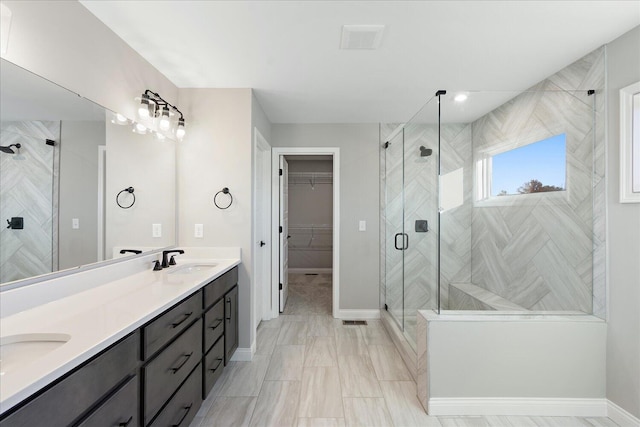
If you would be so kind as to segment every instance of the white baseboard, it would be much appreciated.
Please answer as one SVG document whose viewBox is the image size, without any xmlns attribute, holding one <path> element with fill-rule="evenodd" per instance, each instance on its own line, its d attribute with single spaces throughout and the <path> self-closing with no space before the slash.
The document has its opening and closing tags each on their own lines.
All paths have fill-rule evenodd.
<svg viewBox="0 0 640 427">
<path fill-rule="evenodd" d="M 470 415 L 555 416 L 605 417 L 607 417 L 607 400 L 595 398 L 507 398 L 431 398 L 428 402 L 428 413 L 433 416 L 444 415 L 464 416 Z"/>
<path fill-rule="evenodd" d="M 339 309 L 334 317 L 340 319 L 355 320 L 378 319 L 380 318 L 380 309 Z"/>
<path fill-rule="evenodd" d="M 607 399 L 607 416 L 617 424 L 624 427 L 640 427 L 640 419 L 634 416 L 630 413 L 611 401 Z"/>
<path fill-rule="evenodd" d="M 229 361 L 235 361 L 248 362 L 252 361 L 254 355 L 256 350 L 255 340 L 251 348 L 237 348 Z"/>
<path fill-rule="evenodd" d="M 290 268 L 289 267 L 288 272 L 294 274 L 331 274 L 333 270 L 331 269 L 333 268 Z"/>
</svg>

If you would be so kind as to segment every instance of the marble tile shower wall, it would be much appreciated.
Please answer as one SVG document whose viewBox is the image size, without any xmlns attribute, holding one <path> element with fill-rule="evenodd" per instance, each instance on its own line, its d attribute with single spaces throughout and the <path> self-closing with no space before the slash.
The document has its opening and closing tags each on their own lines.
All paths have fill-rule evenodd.
<svg viewBox="0 0 640 427">
<path fill-rule="evenodd" d="M 438 147 L 438 129 L 436 124 L 408 124 L 404 131 L 404 206 L 402 202 L 402 192 L 397 188 L 401 183 L 403 171 L 399 156 L 389 149 L 381 153 L 381 176 L 381 222 L 386 229 L 381 229 L 381 243 L 387 241 L 381 254 L 381 300 L 398 320 L 398 308 L 402 308 L 403 289 L 402 276 L 404 272 L 404 305 L 405 327 L 410 337 L 415 327 L 415 317 L 417 309 L 437 308 L 438 179 L 437 172 L 439 158 Z M 443 175 L 463 167 L 464 201 L 462 205 L 444 212 L 441 217 L 441 301 L 443 307 L 448 307 L 448 283 L 469 282 L 471 278 L 471 251 L 472 171 L 471 124 L 446 124 L 441 127 L 442 169 Z M 404 231 L 409 237 L 409 247 L 404 253 L 404 271 L 402 263 L 402 252 L 394 249 L 394 234 L 401 231 L 404 208 Z M 429 232 L 415 232 L 415 223 L 417 219 L 428 220 Z M 381 124 L 382 141 L 396 128 L 395 124 Z M 428 157 L 420 157 L 420 146 L 433 149 L 433 154 Z"/>
<path fill-rule="evenodd" d="M 60 140 L 60 122 L 48 121 L 9 121 L 0 123 L 0 145 L 21 144 L 20 154 L 0 153 L 0 216 L 2 221 L 12 217 L 24 217 L 24 229 L 20 230 L 7 229 L 5 225 L 0 228 L 0 282 L 6 282 L 51 272 L 56 265 L 57 246 L 52 243 L 56 241 L 57 219 L 57 180 L 58 168 L 53 166 L 57 163 L 57 150 L 45 144 L 46 139 Z"/>
<path fill-rule="evenodd" d="M 528 309 L 535 310 L 577 310 L 602 316 L 604 312 L 604 196 L 598 192 L 604 192 L 604 134 L 600 131 L 603 114 L 604 63 L 604 49 L 598 49 L 532 88 L 530 92 L 521 94 L 473 123 L 473 141 L 474 159 L 499 144 L 503 149 L 510 149 L 561 133 L 566 133 L 567 191 L 563 197 L 516 197 L 500 206 L 476 206 L 472 213 L 471 270 L 473 283 Z M 570 94 L 573 90 L 595 89 L 596 113 L 593 109 L 594 98 L 582 93 Z"/>
<path fill-rule="evenodd" d="M 535 86 L 531 92 L 522 94 L 471 124 L 442 124 L 442 175 L 463 167 L 464 204 L 441 214 L 441 308 L 449 309 L 448 291 L 450 283 L 473 283 L 531 310 L 581 310 L 605 317 L 605 206 L 604 61 L 605 51 L 603 46 Z M 394 308 L 396 319 L 404 298 L 407 334 L 412 337 L 416 308 L 436 308 L 437 191 L 437 126 L 430 124 L 410 124 L 405 129 L 404 188 L 405 228 L 411 243 L 404 260 L 404 294 L 403 298 L 401 253 L 393 248 L 393 236 L 397 231 L 403 207 L 395 186 L 403 171 L 397 159 L 381 147 L 380 160 L 381 270 L 380 302 Z M 567 132 L 567 199 L 560 203 L 542 198 L 533 203 L 528 199 L 515 200 L 508 206 L 473 206 L 473 158 L 493 145 L 513 141 L 514 146 L 523 145 L 531 135 L 541 136 L 538 140 L 562 132 Z M 416 234 L 412 226 L 415 219 L 429 219 L 430 232 Z M 384 143 L 397 124 L 380 124 L 380 142 Z M 596 97 L 572 96 L 571 91 L 596 89 Z M 434 149 L 431 157 L 419 158 L 420 145 Z M 549 93 L 560 89 L 567 92 Z"/>
</svg>

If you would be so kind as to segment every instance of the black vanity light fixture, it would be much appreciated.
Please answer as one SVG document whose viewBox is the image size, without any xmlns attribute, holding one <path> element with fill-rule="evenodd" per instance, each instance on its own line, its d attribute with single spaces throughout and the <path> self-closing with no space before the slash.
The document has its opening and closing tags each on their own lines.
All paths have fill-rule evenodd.
<svg viewBox="0 0 640 427">
<path fill-rule="evenodd" d="M 180 141 L 186 134 L 184 115 L 176 106 L 166 101 L 157 93 L 147 89 L 140 98 L 136 98 L 140 103 L 138 110 L 138 115 L 141 122 L 135 125 L 134 132 L 143 133 L 150 129 L 156 129 L 156 134 L 159 139 L 164 139 L 165 134 L 171 133 Z"/>
</svg>

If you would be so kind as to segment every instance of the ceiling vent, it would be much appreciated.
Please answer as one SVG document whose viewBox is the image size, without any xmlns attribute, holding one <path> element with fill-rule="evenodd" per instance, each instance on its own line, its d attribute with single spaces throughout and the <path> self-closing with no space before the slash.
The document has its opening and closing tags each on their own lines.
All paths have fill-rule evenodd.
<svg viewBox="0 0 640 427">
<path fill-rule="evenodd" d="M 385 25 L 343 25 L 340 49 L 376 49 L 380 46 L 382 39 Z"/>
</svg>

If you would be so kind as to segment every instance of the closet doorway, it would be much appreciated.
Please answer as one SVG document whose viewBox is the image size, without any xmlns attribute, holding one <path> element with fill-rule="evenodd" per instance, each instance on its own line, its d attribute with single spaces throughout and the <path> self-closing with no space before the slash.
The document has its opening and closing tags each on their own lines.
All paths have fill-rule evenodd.
<svg viewBox="0 0 640 427">
<path fill-rule="evenodd" d="M 272 304 L 274 317 L 280 314 L 330 314 L 337 318 L 339 295 L 338 265 L 339 253 L 339 148 L 274 148 L 272 160 L 274 167 L 273 183 L 272 240 L 273 268 L 272 285 Z"/>
</svg>

